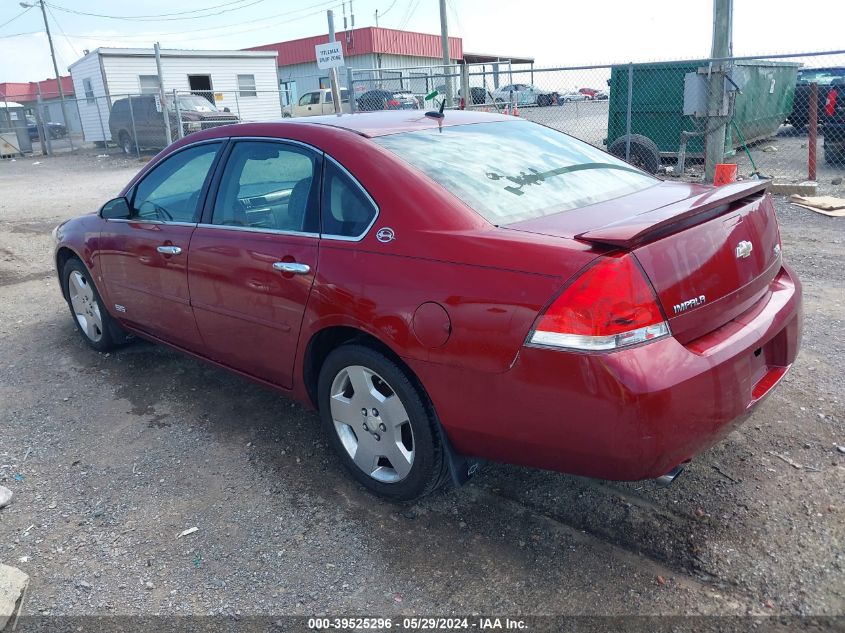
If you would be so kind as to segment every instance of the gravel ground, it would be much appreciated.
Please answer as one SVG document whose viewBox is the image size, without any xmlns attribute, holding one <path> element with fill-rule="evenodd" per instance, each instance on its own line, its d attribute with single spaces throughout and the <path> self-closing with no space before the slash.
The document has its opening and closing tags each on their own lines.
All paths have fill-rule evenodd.
<svg viewBox="0 0 845 633">
<path fill-rule="evenodd" d="M 745 615 L 845 615 L 845 453 L 845 410 L 841 388 L 845 362 L 844 219 L 832 219 L 778 201 L 785 254 L 804 282 L 806 319 L 803 350 L 791 374 L 744 426 L 693 462 L 668 490 L 647 482 L 623 484 L 493 464 L 464 487 L 436 495 L 408 508 L 375 500 L 347 478 L 323 438 L 315 415 L 272 391 L 169 350 L 140 341 L 112 355 L 93 352 L 78 337 L 52 272 L 50 229 L 63 218 L 91 211 L 117 191 L 141 165 L 135 160 L 81 156 L 0 163 L 0 482 L 16 493 L 11 505 L 0 511 L 0 561 L 19 567 L 32 577 L 24 613 L 57 615 L 220 614 L 428 614 Z M 199 531 L 181 538 L 176 536 L 195 525 Z"/>
</svg>

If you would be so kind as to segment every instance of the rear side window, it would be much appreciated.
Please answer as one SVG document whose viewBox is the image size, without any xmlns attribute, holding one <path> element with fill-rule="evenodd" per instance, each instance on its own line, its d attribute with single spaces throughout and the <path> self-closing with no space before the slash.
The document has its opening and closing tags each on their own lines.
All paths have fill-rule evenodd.
<svg viewBox="0 0 845 633">
<path fill-rule="evenodd" d="M 236 143 L 227 161 L 221 180 L 212 216 L 212 224 L 279 231 L 317 233 L 316 183 L 317 161 L 315 154 L 309 150 L 298 146 L 274 142 L 254 141 L 241 141 Z"/>
<path fill-rule="evenodd" d="M 321 217 L 322 225 L 321 231 L 324 236 L 354 240 L 362 238 L 373 222 L 377 214 L 378 210 L 374 203 L 357 182 L 332 160 L 327 158 L 324 168 Z"/>
<path fill-rule="evenodd" d="M 200 196 L 221 143 L 207 143 L 182 150 L 167 158 L 151 170 L 136 187 L 132 202 L 131 218 L 176 222 L 194 222 Z"/>
<path fill-rule="evenodd" d="M 373 140 L 423 172 L 489 221 L 496 225 L 518 222 L 609 200 L 654 186 L 658 180 L 601 150 L 555 130 L 523 120 L 514 120 L 437 128 L 387 135 Z"/>
</svg>

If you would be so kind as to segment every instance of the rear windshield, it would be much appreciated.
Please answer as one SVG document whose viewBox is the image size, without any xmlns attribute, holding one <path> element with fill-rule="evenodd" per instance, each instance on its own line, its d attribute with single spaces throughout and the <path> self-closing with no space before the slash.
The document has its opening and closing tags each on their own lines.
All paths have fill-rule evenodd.
<svg viewBox="0 0 845 633">
<path fill-rule="evenodd" d="M 605 201 L 651 187 L 659 181 L 607 153 L 555 130 L 522 120 L 513 120 L 429 129 L 382 136 L 373 140 L 423 172 L 494 224 L 508 224 Z"/>
</svg>

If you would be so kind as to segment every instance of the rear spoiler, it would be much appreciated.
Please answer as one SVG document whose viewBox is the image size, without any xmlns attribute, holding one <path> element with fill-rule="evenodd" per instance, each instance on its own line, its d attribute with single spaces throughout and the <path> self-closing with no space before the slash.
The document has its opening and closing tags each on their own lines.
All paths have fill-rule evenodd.
<svg viewBox="0 0 845 633">
<path fill-rule="evenodd" d="M 733 183 L 709 190 L 704 193 L 628 218 L 576 235 L 576 239 L 630 249 L 696 225 L 762 198 L 771 181 L 759 180 Z"/>
</svg>

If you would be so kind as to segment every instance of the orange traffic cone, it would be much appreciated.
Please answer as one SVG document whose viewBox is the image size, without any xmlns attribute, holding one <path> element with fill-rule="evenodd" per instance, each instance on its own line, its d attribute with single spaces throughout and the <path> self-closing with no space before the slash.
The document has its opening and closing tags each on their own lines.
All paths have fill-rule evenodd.
<svg viewBox="0 0 845 633">
<path fill-rule="evenodd" d="M 503 113 L 506 116 L 510 114 L 509 107 L 508 105 L 505 105 Z"/>
<path fill-rule="evenodd" d="M 514 104 L 513 111 L 513 116 L 517 117 L 521 116 L 519 114 L 518 105 L 516 104 Z"/>
</svg>

